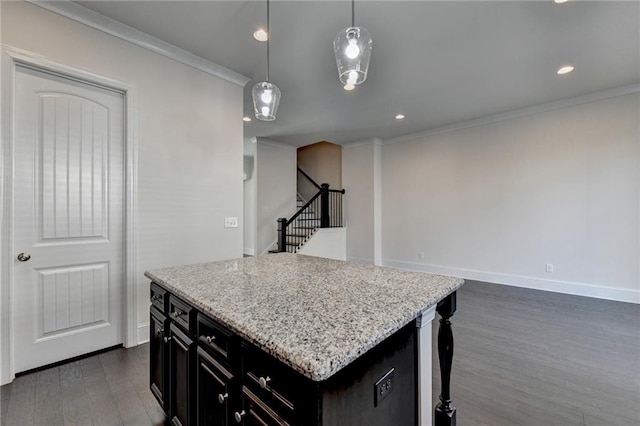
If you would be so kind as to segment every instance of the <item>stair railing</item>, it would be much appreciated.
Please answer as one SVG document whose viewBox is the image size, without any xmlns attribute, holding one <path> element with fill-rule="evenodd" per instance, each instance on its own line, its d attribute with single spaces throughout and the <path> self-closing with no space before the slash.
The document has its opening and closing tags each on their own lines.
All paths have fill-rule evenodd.
<svg viewBox="0 0 640 426">
<path fill-rule="evenodd" d="M 343 221 L 342 197 L 345 193 L 345 189 L 337 190 L 329 188 L 329 184 L 324 183 L 318 186 L 319 191 L 302 207 L 289 219 L 283 218 L 278 218 L 278 252 L 295 252 L 298 247 L 311 235 L 316 228 L 320 228 L 343 227 Z M 310 180 L 315 183 L 310 177 L 300 169 L 297 169 L 302 173 Z"/>
</svg>

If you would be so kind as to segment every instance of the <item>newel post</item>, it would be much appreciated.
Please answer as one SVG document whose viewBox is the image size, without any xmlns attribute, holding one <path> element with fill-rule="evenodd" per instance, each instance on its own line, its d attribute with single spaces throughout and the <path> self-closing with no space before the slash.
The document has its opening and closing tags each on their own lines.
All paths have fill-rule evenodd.
<svg viewBox="0 0 640 426">
<path fill-rule="evenodd" d="M 278 220 L 277 218 L 278 226 L 278 251 L 281 252 L 286 252 L 286 231 L 287 219 L 285 218 L 279 218 Z"/>
<path fill-rule="evenodd" d="M 438 351 L 441 379 L 441 389 L 440 400 L 435 409 L 435 426 L 456 426 L 456 410 L 451 401 L 450 388 L 450 382 L 453 359 L 453 351 L 454 347 L 453 336 L 450 319 L 456 310 L 456 292 L 454 292 L 438 303 L 436 310 L 441 317 L 438 335 Z"/>
<path fill-rule="evenodd" d="M 320 228 L 326 228 L 330 227 L 330 217 L 329 213 L 330 209 L 329 202 L 329 184 L 323 183 L 321 186 L 321 213 L 321 221 Z"/>
</svg>

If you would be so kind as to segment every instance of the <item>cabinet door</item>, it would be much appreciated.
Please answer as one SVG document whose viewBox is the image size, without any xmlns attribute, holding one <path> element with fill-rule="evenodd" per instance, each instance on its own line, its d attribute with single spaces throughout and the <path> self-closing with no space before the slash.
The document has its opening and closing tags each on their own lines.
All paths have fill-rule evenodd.
<svg viewBox="0 0 640 426">
<path fill-rule="evenodd" d="M 195 362 L 195 346 L 194 341 L 190 338 L 173 323 L 170 324 L 170 369 L 171 373 L 170 378 L 170 409 L 171 423 L 176 426 L 184 426 L 195 423 L 193 413 L 193 404 L 195 400 L 193 389 L 194 379 L 193 381 Z"/>
<path fill-rule="evenodd" d="M 287 426 L 291 425 L 282 418 L 269 406 L 246 387 L 243 386 L 243 405 L 242 403 L 243 410 L 239 413 L 235 413 L 236 420 L 242 419 L 241 420 L 243 426 Z"/>
<path fill-rule="evenodd" d="M 229 423 L 229 399 L 231 384 L 233 378 L 232 374 L 212 357 L 202 348 L 198 346 L 197 353 L 197 402 L 198 424 L 204 426 L 227 426 Z"/>
<path fill-rule="evenodd" d="M 167 348 L 165 342 L 166 335 L 165 330 L 165 324 L 166 318 L 156 309 L 152 307 L 150 317 L 150 389 L 166 413 L 168 408 L 167 403 L 167 390 L 166 386 L 168 382 L 167 378 L 168 367 Z"/>
</svg>

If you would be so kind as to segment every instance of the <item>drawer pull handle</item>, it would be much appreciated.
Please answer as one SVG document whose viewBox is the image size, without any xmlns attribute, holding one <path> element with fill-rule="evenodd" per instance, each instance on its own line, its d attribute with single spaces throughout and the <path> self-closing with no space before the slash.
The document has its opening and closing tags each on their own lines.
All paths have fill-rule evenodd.
<svg viewBox="0 0 640 426">
<path fill-rule="evenodd" d="M 215 339 L 216 339 L 215 336 L 205 336 L 205 339 L 208 344 L 212 344 Z"/>
<path fill-rule="evenodd" d="M 245 411 L 243 410 L 240 412 L 235 412 L 234 415 L 236 422 L 238 423 L 242 422 L 243 417 L 246 415 Z"/>
<path fill-rule="evenodd" d="M 176 309 L 173 313 L 173 317 L 176 318 L 177 318 L 183 315 L 185 313 L 183 312 L 178 309 Z"/>
<path fill-rule="evenodd" d="M 224 393 L 226 394 L 219 394 L 218 396 L 218 400 L 220 404 L 224 404 L 225 401 L 228 397 L 228 393 Z"/>
<path fill-rule="evenodd" d="M 259 383 L 261 387 L 261 388 L 266 389 L 267 385 L 271 380 L 271 379 L 268 375 L 265 379 L 265 377 L 260 377 L 259 379 Z"/>
<path fill-rule="evenodd" d="M 171 341 L 172 337 L 171 336 L 169 337 L 164 337 L 164 343 L 169 343 L 167 342 Z"/>
<path fill-rule="evenodd" d="M 164 331 L 164 328 L 161 328 L 157 330 L 157 335 L 161 335 Z"/>
<path fill-rule="evenodd" d="M 155 301 L 163 299 L 161 298 L 163 297 L 159 295 L 155 295 L 151 298 L 152 302 Z"/>
</svg>

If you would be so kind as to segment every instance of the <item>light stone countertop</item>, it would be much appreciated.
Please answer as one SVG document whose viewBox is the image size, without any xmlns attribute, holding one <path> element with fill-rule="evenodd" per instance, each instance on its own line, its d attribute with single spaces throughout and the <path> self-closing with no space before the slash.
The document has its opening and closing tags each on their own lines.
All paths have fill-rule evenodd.
<svg viewBox="0 0 640 426">
<path fill-rule="evenodd" d="M 286 253 L 279 253 L 250 258 L 182 266 L 146 271 L 145 275 L 250 342 L 314 381 L 325 380 L 416 318 L 424 311 L 463 285 L 463 280 L 458 278 Z"/>
</svg>

